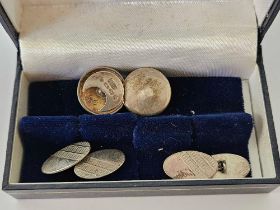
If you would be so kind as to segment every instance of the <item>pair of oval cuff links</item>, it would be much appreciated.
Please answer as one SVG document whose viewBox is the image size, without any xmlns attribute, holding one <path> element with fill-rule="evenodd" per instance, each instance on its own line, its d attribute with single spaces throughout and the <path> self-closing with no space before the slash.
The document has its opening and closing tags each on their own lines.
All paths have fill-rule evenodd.
<svg viewBox="0 0 280 210">
<path fill-rule="evenodd" d="M 118 170 L 122 166 L 125 161 L 125 156 L 123 152 L 119 150 L 115 149 L 106 149 L 97 151 L 90 153 L 91 147 L 89 142 L 80 142 L 67 146 L 53 154 L 42 164 L 41 171 L 45 174 L 55 174 L 66 170 L 70 168 L 74 167 L 74 173 L 79 177 L 85 179 L 95 179 L 103 177 L 108 175 Z"/>
<path fill-rule="evenodd" d="M 120 110 L 124 106 L 130 111 L 137 114 L 147 116 L 155 115 L 161 113 L 169 104 L 171 97 L 171 87 L 167 78 L 159 71 L 153 68 L 140 68 L 133 71 L 124 79 L 120 73 L 113 68 L 105 67 L 101 67 L 90 71 L 81 77 L 80 82 L 79 80 L 77 91 L 78 99 L 82 107 L 89 112 L 96 115 L 107 114 L 113 114 Z"/>
<path fill-rule="evenodd" d="M 249 174 L 250 170 L 250 164 L 246 159 L 241 156 L 234 154 L 226 153 L 213 155 L 211 156 L 207 154 L 201 152 L 195 151 L 183 151 L 171 155 L 164 160 L 163 169 L 166 175 L 174 179 L 208 179 L 212 178 L 215 179 L 244 178 Z"/>
</svg>

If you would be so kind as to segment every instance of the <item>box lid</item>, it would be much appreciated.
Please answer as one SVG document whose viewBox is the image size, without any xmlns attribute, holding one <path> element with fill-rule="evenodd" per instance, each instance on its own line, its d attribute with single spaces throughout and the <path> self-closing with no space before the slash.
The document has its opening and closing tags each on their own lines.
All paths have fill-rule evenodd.
<svg viewBox="0 0 280 210">
<path fill-rule="evenodd" d="M 14 17 L 10 18 L 8 17 L 14 16 L 18 16 L 20 15 L 15 15 L 15 13 L 20 13 L 20 10 L 17 8 L 20 7 L 20 4 L 33 4 L 37 5 L 43 2 L 40 0 L 26 0 L 22 1 L 24 3 L 19 3 L 20 1 L 12 1 L 0 0 L 0 22 L 15 44 L 18 48 L 18 33 L 16 29 L 17 27 L 17 17 Z M 258 20 L 259 30 L 259 42 L 261 42 L 269 28 L 276 16 L 280 8 L 280 0 L 253 0 L 255 5 L 256 15 Z M 70 2 L 75 3 L 75 0 L 70 0 Z M 65 0 L 60 0 L 63 1 Z"/>
<path fill-rule="evenodd" d="M 260 42 L 261 42 L 269 28 L 273 22 L 279 11 L 280 7 L 280 0 L 271 0 L 271 2 L 267 9 L 265 13 L 264 19 L 262 21 L 260 25 Z M 269 1 L 264 1 L 267 2 L 269 3 Z M 256 10 L 257 12 L 257 8 L 256 6 Z"/>
<path fill-rule="evenodd" d="M 18 41 L 18 33 L 14 26 L 10 20 L 1 3 L 0 1 L 0 22 L 3 27 L 10 37 L 18 49 L 19 46 Z"/>
<path fill-rule="evenodd" d="M 0 0 L 0 22 L 13 41 L 17 47 L 19 46 L 18 41 L 18 34 L 17 29 L 19 24 L 17 19 L 20 14 L 14 14 L 16 13 L 20 13 L 19 6 L 20 8 L 21 1 L 15 0 Z M 261 42 L 269 28 L 276 16 L 280 8 L 280 0 L 251 0 L 255 2 L 254 3 L 259 27 L 259 42 Z M 45 1 L 41 0 L 22 0 L 23 4 L 39 5 Z M 77 0 L 70 0 L 71 3 L 77 3 Z M 65 3 L 65 0 L 60 0 L 62 4 Z M 54 1 L 50 0 L 50 4 Z M 85 0 L 78 0 L 82 2 Z"/>
</svg>

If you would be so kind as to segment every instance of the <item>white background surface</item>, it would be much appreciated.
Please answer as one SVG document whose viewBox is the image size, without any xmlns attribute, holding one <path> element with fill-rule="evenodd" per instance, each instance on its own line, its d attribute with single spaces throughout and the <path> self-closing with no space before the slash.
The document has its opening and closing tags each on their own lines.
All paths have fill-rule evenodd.
<svg viewBox="0 0 280 210">
<path fill-rule="evenodd" d="M 79 199 L 62 199 L 40 200 L 16 200 L 0 190 L 0 210 L 26 209 L 31 210 L 35 209 L 66 210 L 78 209 L 82 210 L 93 209 L 131 209 L 135 210 L 142 209 L 159 209 L 163 210 L 187 209 L 208 209 L 247 210 L 252 209 L 256 210 L 265 209 L 280 209 L 280 188 L 269 194 L 233 195 L 190 196 L 157 197 L 115 198 L 101 198 Z M 0 25 L 0 174 L 3 174 L 6 146 L 10 113 L 13 86 L 16 61 L 16 51 L 9 39 Z M 265 66 L 271 99 L 274 118 L 279 145 L 280 145 L 280 67 L 280 17 L 279 15 L 267 35 L 263 43 L 264 59 Z"/>
</svg>

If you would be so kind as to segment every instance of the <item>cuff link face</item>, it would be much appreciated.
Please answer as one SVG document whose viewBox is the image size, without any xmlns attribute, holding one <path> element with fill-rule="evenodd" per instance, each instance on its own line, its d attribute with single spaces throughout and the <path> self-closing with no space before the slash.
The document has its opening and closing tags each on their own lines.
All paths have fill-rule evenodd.
<svg viewBox="0 0 280 210">
<path fill-rule="evenodd" d="M 79 82 L 77 90 L 78 99 L 83 108 L 89 112 L 96 115 L 105 114 L 112 114 L 116 112 L 121 109 L 124 103 L 123 99 L 124 97 L 124 92 L 123 79 L 121 75 L 115 70 L 111 68 L 105 67 L 100 67 L 89 72 L 82 76 Z"/>
<path fill-rule="evenodd" d="M 140 68 L 130 73 L 125 80 L 125 105 L 128 110 L 132 112 L 140 115 L 149 116 L 158 114 L 162 112 L 168 105 L 170 101 L 171 97 L 171 88 L 169 82 L 165 76 L 159 71 L 155 69 L 151 68 Z"/>
<path fill-rule="evenodd" d="M 217 179 L 244 178 L 249 174 L 250 170 L 250 165 L 248 161 L 244 158 L 238 155 L 226 153 L 211 156 L 207 154 L 201 152 L 193 151 L 183 151 L 173 154 L 166 158 L 163 164 L 163 169 L 166 175 L 174 179 L 205 179 L 210 178 Z"/>
<path fill-rule="evenodd" d="M 193 151 L 183 151 L 174 154 L 170 156 L 164 161 L 163 165 L 163 169 L 166 174 L 167 175 L 171 178 L 176 179 L 206 179 L 211 178 L 214 176 L 218 169 L 218 162 L 213 158 L 211 156 L 201 152 Z"/>
<path fill-rule="evenodd" d="M 168 79 L 158 70 L 151 68 L 140 68 L 130 73 L 124 81 L 121 75 L 114 69 L 106 67 L 101 67 L 91 71 L 82 76 L 79 82 L 77 90 L 78 99 L 83 108 L 89 112 L 96 115 L 105 114 L 113 114 L 122 108 L 123 104 L 125 104 L 126 108 L 130 111 L 137 114 L 147 116 L 155 115 L 161 113 L 169 104 L 171 97 L 171 88 Z"/>
<path fill-rule="evenodd" d="M 108 175 L 114 172 L 120 168 L 123 164 L 125 161 L 125 157 L 124 153 L 119 150 L 113 149 L 104 149 L 106 150 L 102 150 L 94 152 L 88 155 L 88 156 L 75 166 L 74 171 L 75 174 L 79 177 L 85 179 L 95 179 L 103 177 Z"/>
<path fill-rule="evenodd" d="M 91 148 L 89 143 L 87 142 L 80 142 L 68 146 L 58 151 L 52 155 L 44 162 L 42 166 L 41 171 L 46 174 L 53 174 L 61 172 L 70 168 L 77 164 L 79 162 L 86 157 L 89 153 Z"/>
</svg>

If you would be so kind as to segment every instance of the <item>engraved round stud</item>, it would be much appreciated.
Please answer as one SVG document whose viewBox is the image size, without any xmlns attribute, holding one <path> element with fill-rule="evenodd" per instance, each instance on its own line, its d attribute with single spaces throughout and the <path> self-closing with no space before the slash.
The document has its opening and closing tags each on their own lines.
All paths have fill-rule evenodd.
<svg viewBox="0 0 280 210">
<path fill-rule="evenodd" d="M 218 171 L 213 177 L 214 179 L 221 178 L 219 179 L 226 178 L 243 178 L 247 176 L 250 171 L 250 165 L 248 161 L 244 158 L 241 156 L 235 154 L 225 153 L 224 154 L 220 154 L 212 155 L 213 158 L 220 163 L 219 165 L 221 165 L 221 163 L 223 163 L 223 167 L 220 166 L 220 167 Z M 223 170 L 220 169 L 224 168 L 223 169 Z"/>
<path fill-rule="evenodd" d="M 149 116 L 158 114 L 162 112 L 168 105 L 170 101 L 171 97 L 171 88 L 168 79 L 159 71 L 155 69 L 151 68 L 140 68 L 130 73 L 125 80 L 125 105 L 130 111 L 140 115 Z"/>
<path fill-rule="evenodd" d="M 163 169 L 167 176 L 174 179 L 206 179 L 210 178 L 214 176 L 218 169 L 218 163 L 214 158 L 207 154 L 201 152 L 195 151 L 184 151 L 173 154 L 167 158 L 165 160 L 163 164 Z"/>
<path fill-rule="evenodd" d="M 68 169 L 72 167 L 78 163 L 89 154 L 91 148 L 89 142 L 80 142 L 73 144 L 66 147 L 58 151 L 49 157 L 43 164 L 41 168 L 41 171 L 46 174 L 54 174 Z"/>
<path fill-rule="evenodd" d="M 124 92 L 123 79 L 121 75 L 115 70 L 111 68 L 107 67 L 101 67 L 90 71 L 81 77 L 80 82 L 79 80 L 77 91 L 78 99 L 83 108 L 89 112 L 96 115 L 105 114 L 112 114 L 116 112 L 121 109 L 124 103 Z"/>
<path fill-rule="evenodd" d="M 123 164 L 125 161 L 125 156 L 123 152 L 119 150 L 115 149 L 103 149 L 105 150 L 100 150 L 89 154 L 88 156 L 75 166 L 74 171 L 77 176 L 84 179 L 95 179 L 103 177 L 108 175 L 114 172 L 120 168 Z"/>
</svg>

